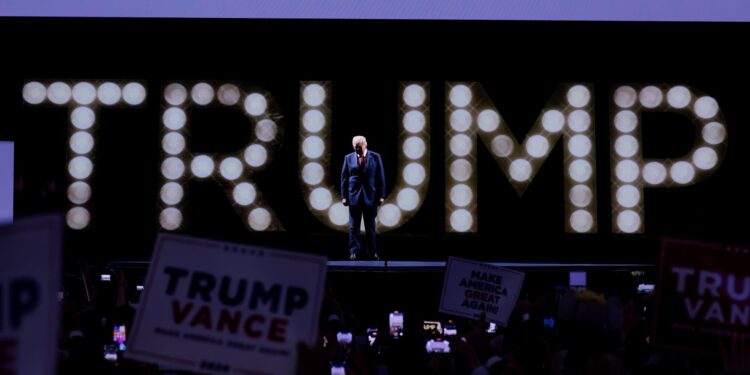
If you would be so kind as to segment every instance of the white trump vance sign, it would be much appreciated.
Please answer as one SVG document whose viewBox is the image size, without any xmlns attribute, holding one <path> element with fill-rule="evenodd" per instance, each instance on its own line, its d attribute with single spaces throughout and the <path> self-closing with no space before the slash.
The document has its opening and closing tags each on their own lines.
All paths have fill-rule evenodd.
<svg viewBox="0 0 750 375">
<path fill-rule="evenodd" d="M 159 235 L 144 289 L 143 302 L 135 317 L 133 334 L 126 355 L 130 358 L 156 363 L 172 368 L 201 372 L 243 374 L 293 374 L 296 364 L 296 346 L 300 341 L 312 345 L 317 335 L 317 328 L 325 282 L 327 260 L 322 257 L 285 251 L 172 235 Z"/>
<path fill-rule="evenodd" d="M 55 374 L 58 345 L 59 305 L 57 295 L 61 284 L 62 218 L 56 215 L 19 220 L 13 225 L 0 226 L 0 299 L 0 374 L 24 375 Z"/>
</svg>

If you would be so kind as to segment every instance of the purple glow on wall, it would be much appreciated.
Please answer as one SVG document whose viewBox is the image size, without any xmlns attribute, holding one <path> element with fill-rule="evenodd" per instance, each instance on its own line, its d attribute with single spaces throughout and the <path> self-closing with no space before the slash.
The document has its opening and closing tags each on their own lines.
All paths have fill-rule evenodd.
<svg viewBox="0 0 750 375">
<path fill-rule="evenodd" d="M 13 190 L 14 176 L 13 172 L 14 160 L 14 144 L 11 142 L 0 142 L 0 224 L 12 222 L 13 218 Z"/>
<path fill-rule="evenodd" d="M 391 0 L 367 0 L 357 1 L 323 0 L 300 1 L 296 0 L 194 0 L 190 1 L 168 0 L 3 0 L 0 4 L 0 16 L 45 17 L 90 17 L 249 18 L 268 19 L 272 18 L 311 19 L 392 19 L 476 20 L 621 21 L 686 21 L 709 22 L 750 22 L 750 2 L 743 0 L 712 1 L 706 0 L 624 0 L 602 1 L 578 0 L 510 0 L 506 1 L 486 0 L 412 0 L 407 2 Z"/>
</svg>

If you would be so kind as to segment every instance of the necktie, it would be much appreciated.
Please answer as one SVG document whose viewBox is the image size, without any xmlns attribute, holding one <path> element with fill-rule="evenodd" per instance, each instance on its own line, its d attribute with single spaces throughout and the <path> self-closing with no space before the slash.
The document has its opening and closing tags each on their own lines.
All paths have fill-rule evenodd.
<svg viewBox="0 0 750 375">
<path fill-rule="evenodd" d="M 360 168 L 361 167 L 364 165 L 365 157 L 364 155 L 361 155 L 358 160 Z"/>
</svg>

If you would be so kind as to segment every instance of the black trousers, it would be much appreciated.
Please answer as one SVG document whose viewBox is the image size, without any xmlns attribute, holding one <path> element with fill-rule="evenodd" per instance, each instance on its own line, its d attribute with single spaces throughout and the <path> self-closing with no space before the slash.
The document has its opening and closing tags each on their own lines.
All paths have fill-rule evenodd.
<svg viewBox="0 0 750 375">
<path fill-rule="evenodd" d="M 377 206 L 367 206 L 361 204 L 357 206 L 349 205 L 350 218 L 349 227 L 349 253 L 357 255 L 366 247 L 366 253 L 372 256 L 378 253 L 376 234 L 376 223 L 375 219 L 377 214 Z M 363 244 L 360 232 L 360 224 L 364 217 L 365 239 Z"/>
</svg>

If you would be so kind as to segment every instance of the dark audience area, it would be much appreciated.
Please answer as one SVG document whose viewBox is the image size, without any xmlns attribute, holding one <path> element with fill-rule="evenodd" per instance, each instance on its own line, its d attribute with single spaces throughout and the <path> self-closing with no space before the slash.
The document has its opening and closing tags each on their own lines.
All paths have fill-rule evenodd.
<svg viewBox="0 0 750 375">
<path fill-rule="evenodd" d="M 330 271 L 320 318 L 319 341 L 313 346 L 299 344 L 298 374 L 331 374 L 340 373 L 360 375 L 407 374 L 694 374 L 743 373 L 747 368 L 736 368 L 746 353 L 726 349 L 739 344 L 737 340 L 723 342 L 724 356 L 698 355 L 662 348 L 652 343 L 653 293 L 647 286 L 656 278 L 653 270 L 600 269 L 587 271 L 588 286 L 584 287 L 569 287 L 568 270 L 526 269 L 526 282 L 507 327 L 496 326 L 485 320 L 470 320 L 437 313 L 444 274 L 440 271 L 404 272 L 362 272 Z M 94 373 L 105 374 L 164 374 L 181 372 L 128 360 L 126 345 L 108 350 L 114 344 L 112 330 L 115 325 L 132 326 L 134 312 L 138 308 L 145 270 L 143 266 L 91 266 L 82 262 L 77 269 L 66 270 L 64 291 L 60 295 L 63 313 L 60 333 L 59 372 L 65 374 Z M 403 315 L 402 337 L 390 335 L 389 314 L 396 311 Z M 456 335 L 447 335 L 429 324 L 439 322 L 443 328 L 455 323 Z M 107 352 L 118 353 L 117 357 L 107 356 Z"/>
</svg>

